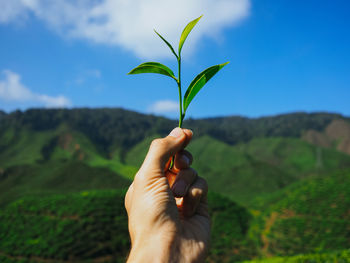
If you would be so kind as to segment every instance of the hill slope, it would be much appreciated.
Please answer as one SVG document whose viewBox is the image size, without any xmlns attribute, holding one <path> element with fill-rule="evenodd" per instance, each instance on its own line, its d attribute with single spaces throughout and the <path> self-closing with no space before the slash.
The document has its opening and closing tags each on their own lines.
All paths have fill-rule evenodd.
<svg viewBox="0 0 350 263">
<path fill-rule="evenodd" d="M 341 152 L 345 153 L 350 154 L 350 122 L 347 120 L 338 119 L 334 119 L 323 131 L 319 131 L 311 129 L 304 132 L 302 137 L 304 140 L 316 145 L 327 148 L 334 148 Z"/>
<path fill-rule="evenodd" d="M 264 198 L 257 200 L 260 205 L 261 215 L 257 216 L 254 222 L 254 226 L 251 230 L 252 236 L 258 237 L 261 254 L 265 256 L 270 255 L 293 255 L 303 253 L 312 253 L 329 251 L 349 248 L 350 240 L 350 170 L 343 170 L 324 175 L 316 175 L 297 182 L 282 190 Z"/>
<path fill-rule="evenodd" d="M 54 193 L 70 193 L 83 190 L 104 189 L 114 189 L 126 187 L 130 185 L 130 181 L 120 176 L 108 169 L 103 168 L 92 167 L 78 161 L 71 160 L 67 161 L 52 161 L 43 163 L 28 165 L 22 165 L 14 166 L 3 171 L 0 175 L 0 208 L 10 202 L 27 195 L 43 196 Z"/>
<path fill-rule="evenodd" d="M 93 262 L 117 262 L 124 259 L 129 245 L 125 224 L 126 220 L 123 204 L 123 191 L 117 189 L 127 187 L 142 161 L 153 138 L 167 135 L 177 122 L 168 119 L 117 109 L 75 109 L 71 110 L 29 110 L 25 112 L 0 113 L 0 262 L 85 262 L 89 259 Z M 349 118 L 334 114 L 320 113 L 314 114 L 297 113 L 254 119 L 239 117 L 216 118 L 186 121 L 185 125 L 194 130 L 194 138 L 188 148 L 194 156 L 193 167 L 208 181 L 210 190 L 221 194 L 209 193 L 209 203 L 213 222 L 212 243 L 209 262 L 228 262 L 251 259 L 258 256 L 290 256 L 302 253 L 331 252 L 346 249 L 349 243 L 350 188 L 349 181 L 350 158 L 347 151 L 350 127 Z M 232 201 L 233 200 L 248 207 L 250 211 Z M 108 235 L 112 233 L 116 239 Z"/>
<path fill-rule="evenodd" d="M 246 205 L 252 205 L 252 200 L 259 196 L 273 192 L 283 188 L 292 183 L 307 176 L 313 172 L 321 173 L 342 168 L 350 167 L 350 156 L 343 154 L 331 149 L 322 149 L 296 138 L 283 138 L 279 137 L 269 138 L 256 138 L 247 143 L 242 143 L 232 146 L 208 136 L 203 136 L 192 141 L 187 149 L 194 155 L 194 161 L 193 166 L 209 183 L 211 190 L 221 193 L 229 197 L 233 200 Z M 149 137 L 132 148 L 127 154 L 125 159 L 128 164 L 138 167 L 140 166 L 148 150 L 148 147 L 153 137 Z"/>
<path fill-rule="evenodd" d="M 177 122 L 165 118 L 142 114 L 121 109 L 113 109 L 104 108 L 100 109 L 54 109 L 48 110 L 34 109 L 23 112 L 17 111 L 7 114 L 0 119 L 0 133 L 5 128 L 11 127 L 15 129 L 20 129 L 24 127 L 34 131 L 52 130 L 57 128 L 64 123 L 73 130 L 78 131 L 86 135 L 94 144 L 99 145 L 101 149 L 109 151 L 115 147 L 121 147 L 127 149 L 146 138 L 155 134 L 165 136 L 173 127 L 177 126 Z M 275 116 L 253 119 L 237 116 L 194 120 L 192 119 L 186 120 L 184 126 L 193 129 L 196 136 L 208 135 L 212 137 L 232 145 L 241 142 L 246 142 L 255 137 L 289 137 L 300 138 L 306 130 L 324 131 L 329 124 L 335 120 L 344 120 L 349 123 L 349 119 L 338 114 L 322 113 L 293 113 Z"/>
<path fill-rule="evenodd" d="M 86 191 L 78 193 L 63 195 L 51 195 L 44 198 L 29 197 L 18 200 L 0 211 L 0 262 L 18 262 L 27 260 L 32 263 L 51 262 L 61 263 L 66 262 L 124 262 L 130 247 L 127 225 L 127 216 L 124 207 L 125 190 L 113 191 L 99 190 L 101 191 Z M 232 246 L 240 248 L 244 243 L 245 235 L 248 229 L 250 216 L 247 210 L 216 194 L 210 193 L 208 199 L 210 210 L 213 216 L 212 224 L 213 234 L 212 250 L 209 256 L 209 262 L 226 262 L 226 259 L 243 259 L 248 257 L 240 255 L 233 254 L 231 250 Z"/>
</svg>

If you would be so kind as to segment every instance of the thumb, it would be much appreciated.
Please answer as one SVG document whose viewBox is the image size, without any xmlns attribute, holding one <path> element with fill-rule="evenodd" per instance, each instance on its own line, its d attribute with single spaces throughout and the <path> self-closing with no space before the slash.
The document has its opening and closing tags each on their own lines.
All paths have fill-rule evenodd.
<svg viewBox="0 0 350 263">
<path fill-rule="evenodd" d="M 148 174 L 147 171 L 151 171 L 153 173 L 159 172 L 163 173 L 166 165 L 171 157 L 173 156 L 184 147 L 187 140 L 187 136 L 185 132 L 181 128 L 177 127 L 177 128 L 173 129 L 167 137 L 153 140 L 150 147 L 145 159 L 141 167 L 142 173 L 140 173 L 144 175 Z"/>
</svg>

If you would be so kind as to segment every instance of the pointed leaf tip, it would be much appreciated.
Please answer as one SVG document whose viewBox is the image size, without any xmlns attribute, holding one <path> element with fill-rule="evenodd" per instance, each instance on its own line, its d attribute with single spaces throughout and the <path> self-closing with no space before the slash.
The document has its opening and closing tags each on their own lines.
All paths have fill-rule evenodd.
<svg viewBox="0 0 350 263">
<path fill-rule="evenodd" d="M 178 56 L 170 43 L 160 34 L 154 29 L 154 31 L 165 43 L 170 49 L 173 54 L 174 54 L 177 59 L 178 57 Z"/>
<path fill-rule="evenodd" d="M 178 52 L 179 56 L 180 56 L 183 45 L 189 34 L 197 23 L 202 17 L 204 15 L 201 15 L 201 16 L 188 23 L 184 29 L 181 35 L 179 43 L 179 47 Z"/>
<path fill-rule="evenodd" d="M 185 113 L 189 105 L 193 99 L 205 84 L 219 71 L 226 65 L 230 62 L 226 62 L 226 63 L 215 65 L 206 69 L 196 76 L 195 78 L 190 84 L 184 96 L 184 101 L 183 103 L 184 111 Z"/>
</svg>

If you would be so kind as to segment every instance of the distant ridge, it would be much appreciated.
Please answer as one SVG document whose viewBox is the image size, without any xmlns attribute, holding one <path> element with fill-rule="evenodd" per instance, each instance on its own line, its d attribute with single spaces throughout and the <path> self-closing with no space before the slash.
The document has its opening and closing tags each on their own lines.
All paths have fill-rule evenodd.
<svg viewBox="0 0 350 263">
<path fill-rule="evenodd" d="M 153 134 L 164 136 L 173 128 L 177 126 L 177 122 L 166 118 L 157 116 L 144 114 L 119 108 L 98 108 L 94 109 L 86 108 L 77 108 L 75 109 L 31 109 L 24 111 L 15 111 L 8 114 L 0 111 L 0 126 L 26 127 L 36 131 L 41 130 L 54 129 L 63 123 L 86 134 L 90 139 L 108 149 L 108 145 L 113 144 L 129 147 L 149 136 Z M 309 113 L 297 112 L 267 117 L 255 118 L 239 117 L 241 116 L 218 117 L 199 119 L 189 119 L 185 121 L 184 126 L 192 129 L 196 136 L 208 135 L 219 140 L 232 145 L 241 142 L 247 142 L 254 137 L 301 137 L 305 131 L 309 130 L 322 131 L 334 120 L 340 119 L 350 123 L 350 119 L 339 114 L 327 113 Z"/>
</svg>

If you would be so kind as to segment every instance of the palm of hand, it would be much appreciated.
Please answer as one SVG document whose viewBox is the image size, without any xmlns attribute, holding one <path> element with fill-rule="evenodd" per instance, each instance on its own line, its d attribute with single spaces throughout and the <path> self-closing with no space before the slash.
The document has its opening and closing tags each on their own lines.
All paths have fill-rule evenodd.
<svg viewBox="0 0 350 263">
<path fill-rule="evenodd" d="M 205 258 L 208 249 L 210 236 L 210 219 L 206 200 L 201 201 L 196 208 L 192 207 L 187 207 L 193 205 L 186 203 L 186 196 L 180 201 L 183 203 L 177 206 L 173 195 L 166 180 L 161 179 L 149 186 L 148 193 L 149 202 L 154 202 L 151 207 L 155 208 L 154 211 L 149 211 L 153 218 L 152 220 L 158 227 L 157 231 L 162 232 L 161 227 L 167 234 L 167 242 L 172 243 L 170 254 L 174 262 L 203 262 Z M 184 215 L 183 209 L 196 209 L 195 214 L 188 217 Z"/>
</svg>

